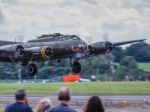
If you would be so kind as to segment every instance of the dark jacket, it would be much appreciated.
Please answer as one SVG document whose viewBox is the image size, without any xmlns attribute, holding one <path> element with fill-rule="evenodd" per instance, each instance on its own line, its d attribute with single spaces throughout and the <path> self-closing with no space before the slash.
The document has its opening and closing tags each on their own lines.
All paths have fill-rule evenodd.
<svg viewBox="0 0 150 112">
<path fill-rule="evenodd" d="M 49 109 L 47 112 L 76 112 L 76 111 L 70 108 L 65 104 L 61 104 L 57 106 Z"/>
<path fill-rule="evenodd" d="M 4 112 L 33 112 L 31 108 L 31 107 L 28 106 L 20 102 L 16 102 L 16 103 L 11 104 L 7 106 Z"/>
</svg>

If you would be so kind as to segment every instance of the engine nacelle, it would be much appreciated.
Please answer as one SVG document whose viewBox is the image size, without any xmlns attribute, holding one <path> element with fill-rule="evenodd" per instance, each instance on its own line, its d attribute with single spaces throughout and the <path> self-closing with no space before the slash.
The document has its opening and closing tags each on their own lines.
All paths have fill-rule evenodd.
<svg viewBox="0 0 150 112">
<path fill-rule="evenodd" d="M 33 56 L 39 56 L 44 59 L 48 59 L 53 56 L 53 49 L 47 46 L 43 46 L 41 47 L 33 47 L 25 49 L 25 50 L 30 51 L 33 53 Z"/>
<path fill-rule="evenodd" d="M 7 52 L 7 53 L 12 55 L 12 56 L 17 58 L 23 56 L 24 54 L 24 47 L 23 46 L 18 44 L 16 44 L 12 45 L 2 46 L 0 49 L 1 49 Z"/>
<path fill-rule="evenodd" d="M 104 54 L 111 51 L 113 47 L 111 43 L 107 41 L 103 42 L 99 42 L 89 45 L 88 48 L 91 54 Z"/>
</svg>

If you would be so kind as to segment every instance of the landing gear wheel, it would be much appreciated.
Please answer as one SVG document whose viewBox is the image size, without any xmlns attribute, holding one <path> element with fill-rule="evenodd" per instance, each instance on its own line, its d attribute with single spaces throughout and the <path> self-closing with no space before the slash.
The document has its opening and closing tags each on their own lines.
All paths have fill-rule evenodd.
<svg viewBox="0 0 150 112">
<path fill-rule="evenodd" d="M 75 73 L 80 73 L 81 69 L 81 65 L 78 61 L 74 61 L 76 62 L 73 62 L 72 67 L 72 71 Z"/>
<path fill-rule="evenodd" d="M 36 65 L 32 63 L 32 65 L 31 63 L 28 67 L 28 72 L 30 76 L 34 76 L 37 72 L 37 66 Z"/>
</svg>

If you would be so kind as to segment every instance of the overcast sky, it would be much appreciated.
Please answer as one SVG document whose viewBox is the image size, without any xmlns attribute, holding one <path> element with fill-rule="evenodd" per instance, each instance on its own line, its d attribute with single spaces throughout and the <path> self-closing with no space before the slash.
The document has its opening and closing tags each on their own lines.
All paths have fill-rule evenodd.
<svg viewBox="0 0 150 112">
<path fill-rule="evenodd" d="M 14 41 L 16 37 L 24 37 L 24 41 L 32 39 L 42 34 L 47 34 L 54 33 L 58 32 L 68 34 L 76 34 L 82 37 L 83 39 L 91 37 L 93 41 L 98 41 L 102 40 L 103 34 L 108 35 L 110 40 L 114 42 L 116 41 L 120 41 L 137 39 L 144 38 L 148 39 L 149 44 L 150 42 L 150 0 L 0 0 L 0 40 L 10 40 Z"/>
</svg>

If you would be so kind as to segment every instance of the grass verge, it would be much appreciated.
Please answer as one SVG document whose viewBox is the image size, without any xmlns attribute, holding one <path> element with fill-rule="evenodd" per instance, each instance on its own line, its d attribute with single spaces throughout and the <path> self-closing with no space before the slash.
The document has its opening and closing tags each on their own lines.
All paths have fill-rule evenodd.
<svg viewBox="0 0 150 112">
<path fill-rule="evenodd" d="M 138 66 L 139 64 L 139 68 L 144 70 L 145 71 L 150 72 L 150 63 L 139 63 Z"/>
<path fill-rule="evenodd" d="M 22 84 L 16 83 L 0 83 L 0 94 L 9 94 L 13 93 L 18 89 L 23 89 L 27 90 L 28 93 L 39 94 L 49 94 L 56 93 L 58 89 L 62 86 L 66 86 L 70 88 L 71 89 L 73 93 L 80 94 L 150 94 L 150 82 L 90 82 L 86 83 L 80 82 L 82 83 L 43 83 L 26 83 Z"/>
</svg>

